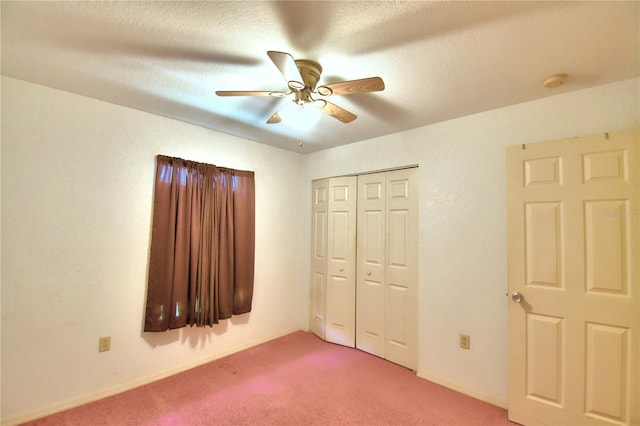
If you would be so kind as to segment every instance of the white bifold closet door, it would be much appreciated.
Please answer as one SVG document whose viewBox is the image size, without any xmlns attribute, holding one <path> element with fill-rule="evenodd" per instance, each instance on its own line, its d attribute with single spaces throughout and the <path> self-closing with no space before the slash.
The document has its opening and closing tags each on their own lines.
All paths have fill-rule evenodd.
<svg viewBox="0 0 640 426">
<path fill-rule="evenodd" d="M 417 206 L 417 169 L 413 168 L 358 176 L 357 236 L 356 327 L 356 347 L 412 369 L 417 368 Z"/>
<path fill-rule="evenodd" d="M 312 218 L 311 307 L 310 330 L 329 342 L 355 347 L 355 325 L 356 221 L 357 177 L 351 176 L 326 179 L 313 182 Z"/>
<path fill-rule="evenodd" d="M 358 348 L 412 369 L 417 365 L 417 168 L 371 174 L 319 180 L 313 183 L 311 311 L 310 328 L 315 334 L 330 342 Z"/>
<path fill-rule="evenodd" d="M 347 346 L 353 346 L 355 339 L 355 314 L 356 244 L 356 177 L 351 177 L 330 178 L 329 183 L 329 193 L 327 235 L 328 235 L 327 248 L 326 320 L 325 340 Z"/>
<path fill-rule="evenodd" d="M 310 309 L 310 331 L 325 340 L 326 320 L 326 292 L 327 242 L 328 238 L 327 234 L 328 192 L 329 179 L 322 180 L 314 181 L 312 185 L 312 226 L 311 249 L 311 283 L 310 294 L 311 298 Z"/>
</svg>

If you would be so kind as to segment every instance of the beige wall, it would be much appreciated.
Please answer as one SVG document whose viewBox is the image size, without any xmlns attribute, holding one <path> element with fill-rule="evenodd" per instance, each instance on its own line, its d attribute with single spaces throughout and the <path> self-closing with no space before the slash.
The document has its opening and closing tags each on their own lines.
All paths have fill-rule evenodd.
<svg viewBox="0 0 640 426">
<path fill-rule="evenodd" d="M 603 132 L 640 127 L 639 80 L 634 79 L 494 110 L 305 156 L 304 160 L 307 180 L 415 164 L 419 164 L 420 181 L 419 220 L 419 375 L 503 406 L 507 400 L 507 289 L 506 226 L 505 146 L 531 143 Z M 458 348 L 459 333 L 471 335 L 471 350 Z"/>
<path fill-rule="evenodd" d="M 95 100 L 3 77 L 2 85 L 2 420 L 9 419 L 71 404 L 166 374 L 306 326 L 306 309 L 300 302 L 307 296 L 302 253 L 307 249 L 298 238 L 303 226 L 299 200 L 306 187 L 298 183 L 302 170 L 301 155 L 273 148 L 206 129 Z M 156 334 L 142 333 L 155 162 L 158 153 L 256 172 L 256 261 L 253 311 L 210 329 L 185 329 Z M 98 337 L 112 335 L 112 351 L 98 354 Z"/>
<path fill-rule="evenodd" d="M 419 373 L 502 405 L 506 399 L 506 260 L 504 146 L 635 127 L 639 126 L 638 79 L 529 102 L 304 156 L 172 120 L 8 78 L 2 77 L 2 422 L 32 416 L 141 383 L 307 325 L 308 303 L 310 191 L 311 179 L 414 164 L 420 165 Z M 256 172 L 257 212 L 256 286 L 253 312 L 209 329 L 186 329 L 151 335 L 141 333 L 145 290 L 155 154 L 173 155 Z M 112 335 L 112 351 L 97 353 L 98 336 Z M 458 350 L 457 337 L 460 331 L 471 335 L 471 351 Z"/>
</svg>

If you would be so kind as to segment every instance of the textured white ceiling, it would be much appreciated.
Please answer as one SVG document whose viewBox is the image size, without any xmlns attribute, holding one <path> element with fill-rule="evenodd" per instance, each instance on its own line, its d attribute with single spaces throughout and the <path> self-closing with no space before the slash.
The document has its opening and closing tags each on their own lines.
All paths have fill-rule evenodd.
<svg viewBox="0 0 640 426">
<path fill-rule="evenodd" d="M 191 123 L 293 151 L 310 152 L 372 138 L 507 105 L 638 76 L 640 65 L 640 2 L 521 2 L 517 1 L 311 2 L 22 2 L 2 1 L 2 74 Z M 286 90 L 285 81 L 266 54 L 269 49 L 289 52 L 296 58 L 319 61 L 324 69 L 320 84 L 380 75 L 387 87 L 382 92 L 330 97 L 331 101 L 359 116 L 347 125 L 327 115 L 314 127 L 304 132 L 285 123 L 266 124 L 266 120 L 287 100 L 267 97 L 216 97 L 215 90 Z M 569 83 L 557 89 L 543 89 L 543 78 L 556 73 L 568 73 Z"/>
</svg>

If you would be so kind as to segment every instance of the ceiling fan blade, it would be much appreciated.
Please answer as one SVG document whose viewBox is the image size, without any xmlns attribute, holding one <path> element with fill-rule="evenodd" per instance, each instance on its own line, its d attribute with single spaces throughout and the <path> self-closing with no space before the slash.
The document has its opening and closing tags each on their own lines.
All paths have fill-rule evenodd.
<svg viewBox="0 0 640 426">
<path fill-rule="evenodd" d="M 319 94 L 324 96 L 335 95 L 346 95 L 371 92 L 380 91 L 384 90 L 385 86 L 383 80 L 379 77 L 372 77 L 368 78 L 339 82 L 320 86 L 316 90 Z"/>
<path fill-rule="evenodd" d="M 270 58 L 284 77 L 287 82 L 288 87 L 295 90 L 301 90 L 305 85 L 293 57 L 287 53 L 275 51 L 268 51 L 267 53 Z"/>
<path fill-rule="evenodd" d="M 282 97 L 288 94 L 287 93 L 276 91 L 215 91 L 216 95 L 221 96 L 263 96 Z"/>
<path fill-rule="evenodd" d="M 356 115 L 336 105 L 325 100 L 317 100 L 316 104 L 321 111 L 335 118 L 344 123 L 348 123 L 356 119 L 357 117 Z"/>
</svg>

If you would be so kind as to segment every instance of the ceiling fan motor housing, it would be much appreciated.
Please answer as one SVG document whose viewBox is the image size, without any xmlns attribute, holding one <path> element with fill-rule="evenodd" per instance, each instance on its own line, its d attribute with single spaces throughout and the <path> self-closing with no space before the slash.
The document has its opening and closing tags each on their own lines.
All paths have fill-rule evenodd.
<svg viewBox="0 0 640 426">
<path fill-rule="evenodd" d="M 322 72 L 322 68 L 320 64 L 314 61 L 303 59 L 294 60 L 298 69 L 305 85 L 305 87 L 310 89 L 310 91 L 314 91 L 317 84 L 320 78 Z"/>
</svg>

